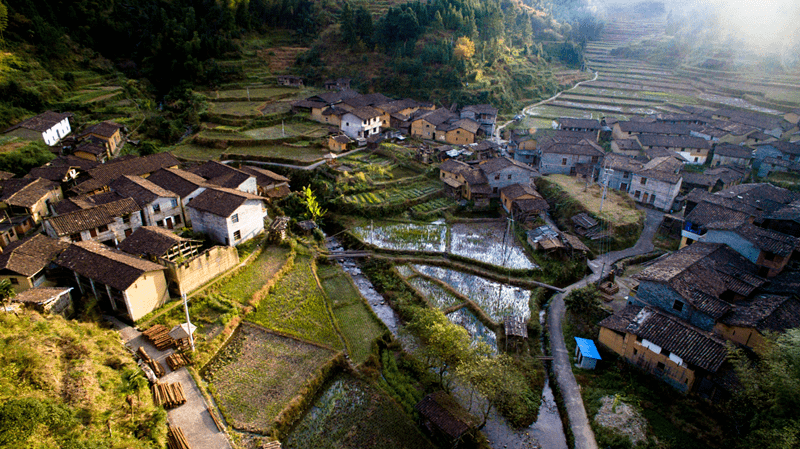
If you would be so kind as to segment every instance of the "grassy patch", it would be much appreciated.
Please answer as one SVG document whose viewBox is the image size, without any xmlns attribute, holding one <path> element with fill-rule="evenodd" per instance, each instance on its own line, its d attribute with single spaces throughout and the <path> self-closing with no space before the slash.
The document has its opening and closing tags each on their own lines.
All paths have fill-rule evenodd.
<svg viewBox="0 0 800 449">
<path fill-rule="evenodd" d="M 18 315 L 6 313 L 0 314 L 0 413 L 0 439 L 6 447 L 78 447 L 153 448 L 164 447 L 166 431 L 164 410 L 154 406 L 144 378 L 129 353 L 120 343 L 119 334 L 92 322 L 68 321 L 59 316 L 42 316 L 35 312 L 24 311 Z M 131 397 L 132 405 L 126 404 L 126 395 Z"/>
<path fill-rule="evenodd" d="M 578 202 L 585 209 L 618 227 L 638 223 L 642 217 L 642 212 L 636 209 L 632 202 L 627 196 L 623 195 L 612 189 L 608 189 L 603 205 L 603 210 L 599 213 L 601 201 L 602 191 L 600 186 L 592 183 L 586 189 L 586 183 L 565 175 L 550 175 L 545 178 L 556 184 Z"/>
<path fill-rule="evenodd" d="M 305 135 L 316 138 L 323 137 L 328 134 L 327 128 L 317 123 L 305 122 L 291 122 L 286 124 L 248 130 L 242 133 L 250 138 L 257 139 L 278 139 Z"/>
<path fill-rule="evenodd" d="M 247 320 L 284 333 L 337 348 L 341 348 L 341 342 L 338 337 L 330 316 L 326 298 L 317 284 L 313 269 L 313 261 L 310 257 L 298 255 L 293 268 L 280 279 L 260 301 L 255 311 L 245 316 Z"/>
<path fill-rule="evenodd" d="M 243 305 L 251 301 L 253 295 L 263 287 L 280 269 L 286 261 L 289 255 L 290 249 L 280 246 L 272 246 L 264 249 L 257 259 L 241 271 L 214 289 L 219 293 Z"/>
<path fill-rule="evenodd" d="M 221 101 L 219 102 L 213 102 L 209 103 L 209 112 L 216 114 L 221 114 L 245 117 L 257 117 L 262 115 L 260 109 L 264 107 L 265 103 L 256 101 L 237 101 L 227 102 Z"/>
<path fill-rule="evenodd" d="M 280 412 L 292 399 L 317 369 L 333 356 L 333 351 L 285 337 L 280 337 L 253 326 L 243 325 L 217 357 L 204 371 L 203 376 L 209 383 L 209 389 L 215 396 L 218 404 L 233 427 L 242 430 L 267 433 Z"/>
<path fill-rule="evenodd" d="M 363 363 L 370 355 L 373 341 L 384 333 L 385 328 L 375 316 L 347 275 L 337 265 L 323 265 L 317 268 L 320 281 L 328 297 L 332 302 L 334 315 L 347 342 L 351 359 L 358 364 Z"/>
</svg>

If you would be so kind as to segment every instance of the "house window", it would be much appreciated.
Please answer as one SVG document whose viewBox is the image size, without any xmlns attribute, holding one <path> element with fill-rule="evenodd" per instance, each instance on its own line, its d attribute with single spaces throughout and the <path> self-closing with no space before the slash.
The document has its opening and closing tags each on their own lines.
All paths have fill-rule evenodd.
<svg viewBox="0 0 800 449">
<path fill-rule="evenodd" d="M 623 172 L 623 179 L 627 179 L 629 177 L 630 173 L 631 172 Z"/>
<path fill-rule="evenodd" d="M 567 165 L 567 158 L 562 158 L 562 162 L 561 165 L 563 166 Z"/>
<path fill-rule="evenodd" d="M 156 225 L 160 227 L 163 227 L 164 225 L 164 221 L 162 220 L 158 220 L 157 222 L 156 220 Z"/>
<path fill-rule="evenodd" d="M 18 279 L 14 277 L 9 277 L 11 278 L 8 278 L 11 284 L 16 285 L 20 284 L 19 283 Z"/>
<path fill-rule="evenodd" d="M 658 362 L 657 365 L 657 370 L 662 371 L 665 369 L 665 364 L 661 362 Z"/>
<path fill-rule="evenodd" d="M 97 228 L 98 232 L 107 232 L 108 230 L 108 226 L 106 225 L 102 225 Z"/>
<path fill-rule="evenodd" d="M 684 304 L 683 302 L 677 300 L 673 303 L 672 308 L 672 309 L 678 312 L 680 312 L 683 310 Z"/>
<path fill-rule="evenodd" d="M 634 356 L 638 354 L 638 351 L 635 347 L 633 350 L 633 354 Z"/>
<path fill-rule="evenodd" d="M 694 157 L 694 162 L 698 162 L 698 157 Z"/>
<path fill-rule="evenodd" d="M 599 159 L 599 157 L 597 156 L 593 156 L 592 159 L 592 163 L 598 163 Z"/>
<path fill-rule="evenodd" d="M 97 234 L 97 229 L 93 229 L 95 228 L 89 230 L 91 238 L 92 237 L 96 237 L 98 233 Z"/>
<path fill-rule="evenodd" d="M 124 224 L 126 224 L 130 223 L 131 214 L 126 214 L 122 216 L 122 220 Z"/>
<path fill-rule="evenodd" d="M 182 219 L 180 215 L 177 215 L 173 217 L 174 222 L 178 224 L 180 224 L 182 223 Z"/>
<path fill-rule="evenodd" d="M 655 203 L 656 197 L 656 195 L 655 194 L 651 194 L 649 202 L 651 205 Z"/>
<path fill-rule="evenodd" d="M 646 185 L 647 181 L 647 178 L 641 178 L 641 182 L 640 180 L 641 185 Z"/>
<path fill-rule="evenodd" d="M 172 199 L 171 202 L 171 207 L 174 208 L 178 206 L 178 200 L 176 199 Z"/>
<path fill-rule="evenodd" d="M 238 213 L 232 215 L 231 218 L 232 223 L 238 223 L 239 221 Z"/>
<path fill-rule="evenodd" d="M 238 230 L 234 232 L 233 235 L 234 240 L 240 240 L 241 238 L 241 231 Z"/>
<path fill-rule="evenodd" d="M 78 242 L 82 241 L 82 238 L 80 233 L 77 233 L 70 235 L 70 240 L 73 242 Z"/>
<path fill-rule="evenodd" d="M 498 174 L 496 175 L 495 176 L 495 180 L 499 180 L 500 179 L 500 175 Z"/>
<path fill-rule="evenodd" d="M 161 208 L 160 209 L 160 204 L 157 203 L 153 205 L 153 212 L 156 213 L 160 212 Z"/>
<path fill-rule="evenodd" d="M 512 178 L 512 176 L 510 173 L 507 178 L 509 180 L 513 179 Z"/>
</svg>

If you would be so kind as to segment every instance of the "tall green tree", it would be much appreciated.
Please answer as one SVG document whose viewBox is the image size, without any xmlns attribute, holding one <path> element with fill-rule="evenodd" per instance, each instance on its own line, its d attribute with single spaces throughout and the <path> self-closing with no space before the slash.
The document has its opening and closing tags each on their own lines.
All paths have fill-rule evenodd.
<svg viewBox="0 0 800 449">
<path fill-rule="evenodd" d="M 309 184 L 303 188 L 302 192 L 303 196 L 303 202 L 306 206 L 308 215 L 309 215 L 310 219 L 316 221 L 323 217 L 326 214 L 327 210 L 323 209 L 319 203 L 315 194 Z"/>
</svg>

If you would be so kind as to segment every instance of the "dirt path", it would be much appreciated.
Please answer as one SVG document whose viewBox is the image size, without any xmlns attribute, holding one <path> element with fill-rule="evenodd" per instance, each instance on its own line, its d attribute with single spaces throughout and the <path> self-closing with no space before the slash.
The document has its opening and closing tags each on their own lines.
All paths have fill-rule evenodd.
<svg viewBox="0 0 800 449">
<path fill-rule="evenodd" d="M 134 328 L 111 317 L 105 317 L 119 332 L 125 345 L 135 352 L 139 347 L 144 346 L 148 354 L 154 359 L 161 363 L 167 373 L 159 381 L 169 383 L 180 382 L 184 390 L 187 402 L 179 407 L 169 410 L 167 414 L 169 423 L 182 429 L 192 449 L 233 449 L 225 432 L 219 431 L 208 410 L 208 406 L 193 378 L 185 366 L 173 372 L 166 363 L 166 358 L 173 353 L 172 349 L 160 351 L 145 339 L 142 333 Z"/>
<path fill-rule="evenodd" d="M 555 295 L 550 302 L 548 314 L 548 322 L 551 350 L 553 357 L 553 367 L 557 382 L 560 387 L 571 429 L 573 433 L 576 449 L 597 449 L 598 447 L 585 410 L 579 387 L 573 374 L 570 355 L 567 351 L 563 334 L 562 323 L 565 313 L 564 296 L 574 289 L 580 288 L 598 280 L 604 261 L 607 268 L 613 263 L 623 258 L 646 253 L 653 250 L 652 240 L 663 218 L 664 213 L 647 209 L 644 228 L 635 246 L 624 250 L 608 253 L 588 263 L 594 273 L 565 288 L 565 292 Z"/>
</svg>

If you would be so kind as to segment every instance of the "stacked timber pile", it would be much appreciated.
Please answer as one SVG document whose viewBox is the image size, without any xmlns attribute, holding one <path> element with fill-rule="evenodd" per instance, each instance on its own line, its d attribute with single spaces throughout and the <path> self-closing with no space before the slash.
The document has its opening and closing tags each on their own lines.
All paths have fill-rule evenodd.
<svg viewBox="0 0 800 449">
<path fill-rule="evenodd" d="M 165 374 L 165 370 L 161 364 L 157 361 L 151 358 L 143 346 L 138 348 L 137 353 L 142 360 L 151 368 L 156 377 L 161 377 Z"/>
<path fill-rule="evenodd" d="M 157 383 L 152 386 L 153 395 L 156 406 L 163 405 L 167 408 L 173 408 L 183 404 L 186 402 L 184 391 L 180 382 L 168 384 L 162 383 Z"/>
<path fill-rule="evenodd" d="M 168 438 L 167 445 L 168 449 L 190 449 L 188 442 L 181 428 L 174 426 L 169 425 L 168 430 Z"/>
<path fill-rule="evenodd" d="M 174 347 L 174 341 L 169 334 L 169 329 L 165 326 L 157 324 L 142 332 L 145 336 L 157 349 L 162 351 Z"/>
<path fill-rule="evenodd" d="M 166 360 L 168 365 L 170 369 L 174 371 L 182 367 L 190 364 L 189 359 L 181 353 L 173 353 L 172 355 L 168 356 Z"/>
</svg>

